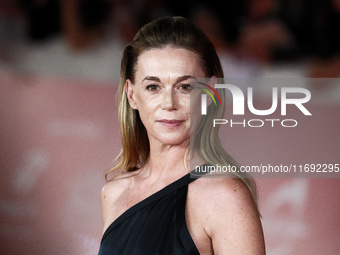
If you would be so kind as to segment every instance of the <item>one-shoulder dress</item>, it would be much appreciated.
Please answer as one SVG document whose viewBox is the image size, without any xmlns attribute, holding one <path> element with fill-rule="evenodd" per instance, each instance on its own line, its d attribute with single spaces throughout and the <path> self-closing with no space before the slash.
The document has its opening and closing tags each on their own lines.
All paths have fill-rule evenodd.
<svg viewBox="0 0 340 255">
<path fill-rule="evenodd" d="M 189 173 L 138 203 L 130 208 L 117 218 L 106 230 L 102 238 L 98 255 L 197 255 L 199 253 L 191 237 L 186 224 L 185 213 L 185 208 L 188 188 L 188 184 L 197 179 L 191 177 Z"/>
</svg>

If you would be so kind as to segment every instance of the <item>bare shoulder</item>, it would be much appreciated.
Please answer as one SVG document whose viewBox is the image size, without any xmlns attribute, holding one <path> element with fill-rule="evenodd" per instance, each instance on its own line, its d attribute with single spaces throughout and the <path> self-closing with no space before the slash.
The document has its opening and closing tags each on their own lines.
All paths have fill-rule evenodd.
<svg viewBox="0 0 340 255">
<path fill-rule="evenodd" d="M 118 176 L 112 180 L 107 182 L 103 187 L 101 193 L 101 203 L 102 217 L 104 230 L 118 217 L 121 212 L 119 209 L 120 207 L 119 202 L 130 186 L 132 179 L 131 177 L 136 174 L 129 172 L 127 173 L 122 173 Z"/>
<path fill-rule="evenodd" d="M 192 196 L 194 197 L 199 195 L 199 201 L 202 203 L 208 203 L 212 206 L 216 205 L 223 208 L 227 203 L 229 210 L 227 211 L 245 209 L 244 206 L 249 207 L 249 209 L 255 209 L 257 210 L 250 191 L 246 185 L 242 180 L 235 178 L 207 178 L 201 177 L 192 183 L 191 188 L 193 191 Z"/>
<path fill-rule="evenodd" d="M 128 187 L 131 181 L 131 177 L 134 176 L 134 173 L 128 172 L 124 172 L 120 174 L 115 178 L 109 181 L 103 186 L 101 194 L 102 199 L 110 198 L 114 198 L 115 197 L 127 187 Z"/>
<path fill-rule="evenodd" d="M 188 201 L 197 221 L 201 222 L 202 227 L 211 240 L 212 248 L 215 254 L 265 254 L 264 241 L 262 227 L 257 208 L 250 192 L 248 188 L 242 180 L 234 178 L 207 178 L 201 177 L 189 186 Z"/>
</svg>

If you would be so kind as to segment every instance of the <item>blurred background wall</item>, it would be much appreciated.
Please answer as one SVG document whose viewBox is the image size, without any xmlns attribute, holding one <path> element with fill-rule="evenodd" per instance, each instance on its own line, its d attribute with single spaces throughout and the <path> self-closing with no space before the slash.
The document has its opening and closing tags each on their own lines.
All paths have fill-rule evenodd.
<svg viewBox="0 0 340 255">
<path fill-rule="evenodd" d="M 0 5 L 0 254 L 97 254 L 102 231 L 100 208 L 100 191 L 105 182 L 104 173 L 120 150 L 120 138 L 116 114 L 116 91 L 119 80 L 120 59 L 124 46 L 141 26 L 152 19 L 166 15 L 179 15 L 187 17 L 203 28 L 217 48 L 226 76 L 245 80 L 262 79 L 305 79 L 303 86 L 311 91 L 313 99 L 308 106 L 314 116 L 304 119 L 297 110 L 289 117 L 299 119 L 299 127 L 287 130 L 281 127 L 256 129 L 246 128 L 221 128 L 221 137 L 227 150 L 243 165 L 266 164 L 339 163 L 340 141 L 340 86 L 336 78 L 340 77 L 340 35 L 338 31 L 340 20 L 340 1 L 274 0 L 189 1 L 145 0 L 126 1 L 110 0 L 1 0 Z M 340 227 L 338 197 L 340 193 L 339 179 L 321 178 L 258 179 L 260 202 L 268 255 L 311 254 L 337 254 L 339 249 Z M 268 106 L 266 89 L 262 86 L 258 91 L 257 104 Z"/>
</svg>

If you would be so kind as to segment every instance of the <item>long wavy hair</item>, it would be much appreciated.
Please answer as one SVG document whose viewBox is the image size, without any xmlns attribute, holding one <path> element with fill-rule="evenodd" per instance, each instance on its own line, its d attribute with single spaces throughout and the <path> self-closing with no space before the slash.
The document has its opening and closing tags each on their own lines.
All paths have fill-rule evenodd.
<svg viewBox="0 0 340 255">
<path fill-rule="evenodd" d="M 134 38 L 126 47 L 123 53 L 121 64 L 120 83 L 118 93 L 119 106 L 118 107 L 118 116 L 120 127 L 122 143 L 122 148 L 116 159 L 115 164 L 105 175 L 106 181 L 113 180 L 108 178 L 112 173 L 118 174 L 124 171 L 130 172 L 137 170 L 143 166 L 147 159 L 150 151 L 148 138 L 146 130 L 140 118 L 138 111 L 131 108 L 128 101 L 125 87 L 127 79 L 134 83 L 137 61 L 141 53 L 147 50 L 157 48 L 162 48 L 169 45 L 173 47 L 186 49 L 197 53 L 200 57 L 206 77 L 210 77 L 214 76 L 222 79 L 224 76 L 220 61 L 213 44 L 199 27 L 183 17 L 162 17 L 147 24 L 138 31 Z M 205 161 L 211 164 L 229 165 L 238 166 L 235 162 L 223 148 L 218 137 L 218 127 L 213 128 L 206 123 L 212 123 L 214 119 L 221 119 L 224 115 L 224 107 L 215 107 L 211 103 L 207 111 L 207 115 L 203 116 L 199 124 L 195 134 L 191 136 L 190 147 L 196 151 Z M 257 196 L 256 186 L 253 180 L 244 174 L 234 173 L 235 177 L 240 178 L 248 187 L 255 201 Z M 223 90 L 217 90 L 224 105 L 225 101 L 225 94 Z"/>
</svg>

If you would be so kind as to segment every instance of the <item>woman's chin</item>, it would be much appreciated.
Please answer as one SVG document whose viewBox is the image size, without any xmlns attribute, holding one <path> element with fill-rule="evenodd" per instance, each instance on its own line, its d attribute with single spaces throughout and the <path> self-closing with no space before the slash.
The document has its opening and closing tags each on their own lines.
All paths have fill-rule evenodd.
<svg viewBox="0 0 340 255">
<path fill-rule="evenodd" d="M 182 146 L 180 145 L 187 146 L 189 144 L 190 138 L 191 137 L 183 137 L 182 135 L 180 136 L 176 135 L 178 136 L 172 135 L 167 135 L 169 136 L 162 137 L 160 140 L 161 143 L 165 145 L 174 146 Z"/>
</svg>

